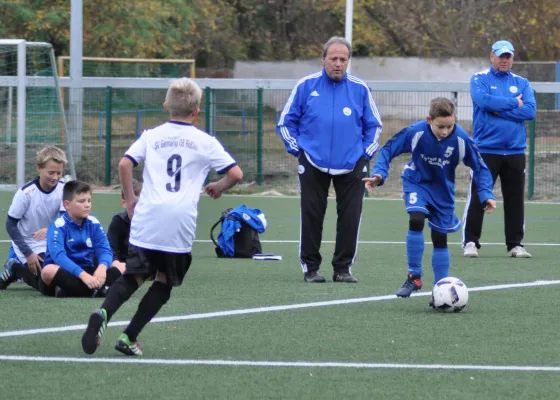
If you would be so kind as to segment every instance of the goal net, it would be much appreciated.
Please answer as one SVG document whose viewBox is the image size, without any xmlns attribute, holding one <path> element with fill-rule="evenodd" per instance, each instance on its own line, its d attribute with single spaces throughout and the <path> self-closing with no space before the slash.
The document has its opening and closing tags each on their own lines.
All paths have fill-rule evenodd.
<svg viewBox="0 0 560 400">
<path fill-rule="evenodd" d="M 64 108 L 61 95 L 53 49 L 49 43 L 27 42 L 23 40 L 0 39 L 0 160 L 0 185 L 21 185 L 36 176 L 36 152 L 45 145 L 53 145 L 61 147 L 66 151 L 69 162 L 65 173 L 75 177 L 75 170 L 72 156 L 68 150 L 69 138 Z"/>
</svg>

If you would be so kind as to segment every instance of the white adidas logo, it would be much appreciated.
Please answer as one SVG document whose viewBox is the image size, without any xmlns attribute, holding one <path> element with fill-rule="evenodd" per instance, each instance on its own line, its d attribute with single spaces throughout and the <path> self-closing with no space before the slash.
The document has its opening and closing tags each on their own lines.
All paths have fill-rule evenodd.
<svg viewBox="0 0 560 400">
<path fill-rule="evenodd" d="M 316 97 L 320 95 L 319 94 L 316 90 L 314 91 L 309 95 Z"/>
</svg>

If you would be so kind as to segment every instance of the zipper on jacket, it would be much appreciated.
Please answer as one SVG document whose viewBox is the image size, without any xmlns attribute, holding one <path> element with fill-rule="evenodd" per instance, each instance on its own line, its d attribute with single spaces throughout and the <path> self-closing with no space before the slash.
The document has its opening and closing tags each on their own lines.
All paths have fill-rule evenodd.
<svg viewBox="0 0 560 400">
<path fill-rule="evenodd" d="M 329 165 L 333 164 L 332 163 L 333 143 L 334 127 L 335 115 L 334 117 L 335 111 L 334 112 L 335 100 L 335 96 L 336 82 L 333 82 L 332 103 L 332 118 L 331 129 L 330 150 L 330 156 Z M 330 168 L 331 170 L 330 166 L 328 169 L 328 173 L 330 174 Z"/>
</svg>

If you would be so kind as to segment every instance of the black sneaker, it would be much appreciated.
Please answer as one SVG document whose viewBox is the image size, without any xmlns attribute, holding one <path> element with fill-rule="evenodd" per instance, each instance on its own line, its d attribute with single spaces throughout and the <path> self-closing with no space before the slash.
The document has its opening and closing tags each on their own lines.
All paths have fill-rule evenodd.
<svg viewBox="0 0 560 400">
<path fill-rule="evenodd" d="M 304 278 L 305 282 L 312 283 L 325 283 L 326 279 L 316 271 L 315 271 L 304 274 Z"/>
<path fill-rule="evenodd" d="M 408 274 L 408 278 L 403 285 L 396 294 L 397 297 L 405 297 L 403 298 L 409 297 L 415 291 L 419 291 L 422 287 L 421 275 L 416 275 Z"/>
<path fill-rule="evenodd" d="M 109 290 L 109 286 L 104 286 L 103 288 L 97 289 L 93 291 L 92 297 L 95 298 L 104 298 L 106 297 Z"/>
<path fill-rule="evenodd" d="M 0 274 L 0 290 L 4 290 L 12 283 L 16 280 L 15 276 L 13 272 L 13 265 L 19 262 L 17 259 L 12 258 L 7 261 L 2 272 Z"/>
<path fill-rule="evenodd" d="M 352 274 L 344 272 L 340 273 L 335 273 L 333 276 L 333 282 L 353 283 L 357 283 L 359 281 Z"/>
<path fill-rule="evenodd" d="M 89 354 L 93 354 L 96 350 L 101 344 L 103 339 L 104 331 L 107 326 L 107 318 L 105 309 L 101 309 L 91 314 L 86 330 L 83 335 L 82 340 L 82 347 L 85 353 Z"/>
<path fill-rule="evenodd" d="M 114 348 L 118 351 L 128 356 L 140 356 L 143 354 L 141 344 L 137 341 L 132 342 L 124 332 L 119 337 Z"/>
</svg>

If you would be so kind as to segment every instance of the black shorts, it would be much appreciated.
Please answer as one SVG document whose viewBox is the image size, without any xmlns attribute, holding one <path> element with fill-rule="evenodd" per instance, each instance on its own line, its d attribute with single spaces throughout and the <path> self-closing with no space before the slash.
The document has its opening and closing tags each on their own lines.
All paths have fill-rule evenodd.
<svg viewBox="0 0 560 400">
<path fill-rule="evenodd" d="M 41 258 L 43 260 L 45 259 L 45 253 L 40 253 L 36 255 Z M 45 266 L 44 261 L 40 261 L 39 262 L 41 266 L 41 270 Z M 26 262 L 22 264 L 27 268 L 29 268 L 29 266 L 27 262 Z"/>
<path fill-rule="evenodd" d="M 128 254 L 126 265 L 125 275 L 129 274 L 155 278 L 156 272 L 161 272 L 166 275 L 167 283 L 172 286 L 180 286 L 191 264 L 192 260 L 191 253 L 174 253 L 141 248 L 133 245 L 129 245 Z"/>
<path fill-rule="evenodd" d="M 40 293 L 46 296 L 55 297 L 55 285 L 52 283 L 50 287 L 44 282 L 42 278 L 39 278 L 39 282 L 38 284 Z M 80 286 L 83 286 L 81 292 L 78 297 L 91 297 L 93 291 L 86 286 L 79 278 L 75 278 Z M 85 267 L 81 267 L 84 271 L 91 275 L 93 275 L 97 267 L 90 266 Z"/>
</svg>

